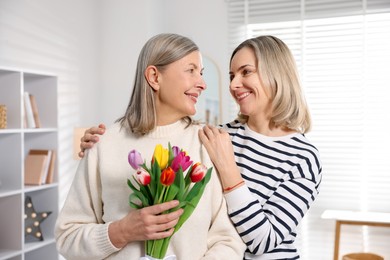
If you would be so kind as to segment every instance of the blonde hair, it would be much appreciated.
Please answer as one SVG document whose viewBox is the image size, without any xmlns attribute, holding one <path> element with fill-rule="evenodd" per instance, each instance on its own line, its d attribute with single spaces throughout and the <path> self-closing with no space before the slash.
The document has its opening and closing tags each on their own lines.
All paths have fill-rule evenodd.
<svg viewBox="0 0 390 260">
<path fill-rule="evenodd" d="M 146 79 L 144 74 L 147 67 L 151 65 L 156 66 L 158 70 L 163 71 L 170 64 L 182 58 L 195 51 L 199 51 L 198 47 L 193 41 L 186 37 L 176 34 L 164 33 L 166 34 L 159 34 L 149 39 L 143 47 L 138 58 L 136 73 L 131 97 L 124 116 L 118 119 L 117 122 L 120 122 L 123 128 L 126 124 L 132 132 L 138 134 L 143 135 L 148 133 L 156 127 L 157 118 L 156 117 L 156 107 L 152 88 Z M 192 118 L 188 116 L 182 119 L 182 120 L 186 121 L 189 126 L 192 122 Z"/>
<path fill-rule="evenodd" d="M 249 39 L 240 44 L 233 52 L 230 60 L 230 64 L 235 54 L 243 48 L 248 47 L 254 51 L 257 61 L 257 68 L 264 87 L 270 90 L 272 101 L 272 110 L 271 121 L 274 125 L 288 128 L 303 133 L 307 133 L 311 128 L 311 119 L 310 114 L 300 83 L 295 61 L 291 52 L 287 45 L 282 41 L 276 37 L 267 35 Z M 239 113 L 238 120 L 243 123 L 247 122 L 248 117 Z"/>
</svg>

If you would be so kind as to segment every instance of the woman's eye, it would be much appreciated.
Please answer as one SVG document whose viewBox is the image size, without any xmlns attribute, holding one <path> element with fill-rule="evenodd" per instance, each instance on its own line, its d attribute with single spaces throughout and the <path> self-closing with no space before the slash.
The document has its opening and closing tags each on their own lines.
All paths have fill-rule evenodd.
<svg viewBox="0 0 390 260">
<path fill-rule="evenodd" d="M 246 69 L 242 71 L 243 76 L 244 75 L 247 75 L 251 73 L 251 71 L 250 70 L 246 70 Z"/>
</svg>

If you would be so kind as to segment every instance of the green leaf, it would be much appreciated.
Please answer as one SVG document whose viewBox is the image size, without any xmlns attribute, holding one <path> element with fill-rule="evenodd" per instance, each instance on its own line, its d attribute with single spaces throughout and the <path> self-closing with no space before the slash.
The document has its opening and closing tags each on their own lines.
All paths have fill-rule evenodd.
<svg viewBox="0 0 390 260">
<path fill-rule="evenodd" d="M 191 173 L 193 166 L 193 164 L 192 164 L 187 171 L 187 173 L 185 177 L 185 189 L 187 190 L 189 186 L 191 183 L 190 174 L 191 176 L 190 172 Z"/>
<path fill-rule="evenodd" d="M 163 186 L 160 181 L 161 173 L 161 169 L 156 159 L 151 169 L 152 173 L 152 174 L 154 177 L 154 182 L 153 182 L 155 190 L 154 197 L 154 203 L 152 204 L 157 204 L 159 198 L 162 191 Z"/>
<path fill-rule="evenodd" d="M 152 205 L 153 203 L 153 196 L 152 196 L 150 191 L 149 186 L 140 185 L 140 191 L 145 197 L 148 201 L 148 205 Z"/>
<path fill-rule="evenodd" d="M 127 179 L 127 183 L 131 190 L 136 191 L 140 190 L 134 186 L 130 179 Z M 135 179 L 134 175 L 133 178 Z"/>
<path fill-rule="evenodd" d="M 180 168 L 178 172 L 176 174 L 175 180 L 174 184 L 178 187 L 178 191 L 176 199 L 180 201 L 182 201 L 184 199 L 185 189 L 184 190 L 185 186 L 184 175 L 181 165 Z"/>
<path fill-rule="evenodd" d="M 212 168 L 209 168 L 204 178 L 193 186 L 188 194 L 185 199 L 187 203 L 183 206 L 184 211 L 175 227 L 175 231 L 173 232 L 177 232 L 188 218 L 189 218 L 197 205 L 200 199 L 203 194 L 205 188 L 211 177 Z"/>
<path fill-rule="evenodd" d="M 184 223 L 190 216 L 194 210 L 195 209 L 194 205 L 190 204 L 191 203 L 186 202 L 184 207 L 183 208 L 184 212 L 183 213 L 180 217 L 178 222 L 175 226 L 174 233 L 176 233 L 181 227 Z"/>
<path fill-rule="evenodd" d="M 129 195 L 129 203 L 132 208 L 134 208 L 138 209 L 143 208 L 143 204 L 140 205 L 134 201 L 140 201 L 142 204 L 142 201 L 137 195 L 136 193 L 133 193 Z"/>
<path fill-rule="evenodd" d="M 179 191 L 179 187 L 173 183 L 169 188 L 168 188 L 166 196 L 165 194 L 165 198 L 164 202 L 173 200 L 173 198 L 174 200 Z"/>
<path fill-rule="evenodd" d="M 135 203 L 131 202 L 130 201 L 130 206 L 133 208 L 138 209 L 142 209 L 143 207 Z"/>
<path fill-rule="evenodd" d="M 173 150 L 171 145 L 169 141 L 168 143 L 168 148 L 169 154 L 168 152 L 169 156 L 168 161 L 168 166 L 170 166 L 174 158 Z"/>
<path fill-rule="evenodd" d="M 194 197 L 199 197 L 201 196 L 206 185 L 209 181 L 211 177 L 211 174 L 212 168 L 209 168 L 204 178 L 200 181 L 196 183 L 193 186 L 187 195 L 185 199 L 187 201 L 192 201 Z"/>
</svg>

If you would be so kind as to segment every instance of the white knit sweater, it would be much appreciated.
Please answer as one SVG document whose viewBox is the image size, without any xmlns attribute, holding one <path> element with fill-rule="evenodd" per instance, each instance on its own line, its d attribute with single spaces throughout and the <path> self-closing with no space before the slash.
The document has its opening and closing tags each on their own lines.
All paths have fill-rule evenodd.
<svg viewBox="0 0 390 260">
<path fill-rule="evenodd" d="M 120 128 L 119 124 L 112 125 L 101 138 L 100 142 L 86 154 L 85 158 L 81 160 L 68 196 L 57 220 L 55 231 L 58 251 L 68 259 L 116 259 L 137 260 L 144 255 L 144 241 L 130 243 L 122 249 L 115 248 L 108 238 L 108 227 L 110 223 L 124 217 L 129 211 L 134 210 L 129 206 L 128 199 L 131 191 L 128 187 L 126 181 L 132 174 L 134 170 L 130 167 L 127 157 L 130 150 L 135 149 L 141 153 L 144 159 L 148 162 L 152 156 L 156 144 L 161 144 L 165 147 L 170 143 L 187 151 L 194 163 L 200 161 L 209 167 L 213 166 L 198 137 L 198 130 L 200 126 L 193 125 L 187 128 L 184 122 L 179 121 L 171 125 L 160 127 L 148 135 L 141 137 L 137 137 Z M 191 216 L 177 233 L 173 235 L 167 255 L 174 254 L 178 260 L 223 259 L 235 260 L 243 258 L 245 247 L 227 215 L 226 203 L 223 197 L 221 186 L 216 173 L 214 172 L 197 207 Z"/>
</svg>

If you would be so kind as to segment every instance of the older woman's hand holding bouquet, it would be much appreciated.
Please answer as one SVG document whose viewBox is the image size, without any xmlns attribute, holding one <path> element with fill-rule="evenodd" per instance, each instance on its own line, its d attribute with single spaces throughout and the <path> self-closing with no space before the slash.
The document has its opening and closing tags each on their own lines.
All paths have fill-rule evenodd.
<svg viewBox="0 0 390 260">
<path fill-rule="evenodd" d="M 155 148 L 150 168 L 145 163 L 140 153 L 135 150 L 129 151 L 128 160 L 132 168 L 136 170 L 133 176 L 135 183 L 128 179 L 128 185 L 132 191 L 129 198 L 129 202 L 132 207 L 137 209 L 173 200 L 178 200 L 179 204 L 177 208 L 170 210 L 173 211 L 181 207 L 184 211 L 175 227 L 173 234 L 177 232 L 184 223 L 191 215 L 198 203 L 211 176 L 212 168 L 208 169 L 202 164 L 198 162 L 194 164 L 190 157 L 180 147 L 168 145 L 168 150 L 159 144 Z M 145 242 L 146 257 L 153 257 L 150 259 L 162 259 L 165 257 L 171 236 L 157 240 L 149 240 Z"/>
</svg>

